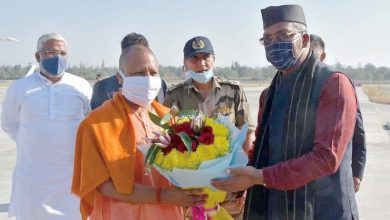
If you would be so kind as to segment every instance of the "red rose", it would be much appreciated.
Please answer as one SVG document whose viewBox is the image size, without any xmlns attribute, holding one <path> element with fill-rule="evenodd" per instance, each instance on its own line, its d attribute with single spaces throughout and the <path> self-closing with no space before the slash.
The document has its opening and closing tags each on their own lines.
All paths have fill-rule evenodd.
<svg viewBox="0 0 390 220">
<path fill-rule="evenodd" d="M 185 145 L 181 139 L 179 135 L 174 134 L 172 135 L 171 136 L 171 145 L 170 145 L 172 148 L 176 148 L 178 151 L 183 153 L 183 152 L 187 151 L 187 149 Z"/>
<path fill-rule="evenodd" d="M 194 135 L 192 130 L 191 128 L 191 124 L 189 122 L 185 122 L 181 124 L 179 124 L 174 126 L 174 131 L 175 129 L 176 133 L 185 132 L 188 136 L 192 137 Z"/>
<path fill-rule="evenodd" d="M 198 140 L 200 144 L 201 143 L 207 145 L 213 144 L 214 140 L 214 134 L 210 133 L 202 133 L 199 138 Z"/>
<path fill-rule="evenodd" d="M 201 134 L 206 133 L 212 133 L 213 131 L 212 127 L 211 126 L 207 126 L 203 128 L 202 127 Z"/>
<path fill-rule="evenodd" d="M 195 140 L 192 140 L 192 149 L 191 147 L 192 152 L 195 152 L 199 143 Z"/>
<path fill-rule="evenodd" d="M 165 148 L 161 148 L 162 151 L 164 155 L 166 155 L 171 152 L 172 148 L 173 149 L 172 145 L 170 145 Z"/>
</svg>

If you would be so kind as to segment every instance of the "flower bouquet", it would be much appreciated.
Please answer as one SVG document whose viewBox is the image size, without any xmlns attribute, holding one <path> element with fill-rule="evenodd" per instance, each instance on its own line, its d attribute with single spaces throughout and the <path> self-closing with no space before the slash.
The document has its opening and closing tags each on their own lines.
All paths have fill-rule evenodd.
<svg viewBox="0 0 390 220">
<path fill-rule="evenodd" d="M 246 124 L 239 130 L 229 121 L 227 117 L 220 115 L 216 118 L 207 117 L 198 111 L 182 111 L 178 112 L 173 110 L 162 118 L 150 113 L 150 117 L 152 121 L 163 128 L 162 132 L 156 134 L 156 138 L 151 140 L 151 146 L 148 150 L 145 157 L 145 163 L 148 169 L 154 167 L 173 184 L 181 188 L 197 188 L 202 187 L 208 196 L 206 203 L 202 206 L 192 207 L 192 215 L 194 220 L 209 219 L 217 220 L 220 219 L 234 219 L 218 204 L 225 200 L 226 192 L 216 190 L 211 184 L 211 180 L 217 178 L 227 178 L 226 168 L 237 166 L 245 166 L 248 161 L 247 156 L 241 147 L 245 141 L 248 125 Z"/>
</svg>

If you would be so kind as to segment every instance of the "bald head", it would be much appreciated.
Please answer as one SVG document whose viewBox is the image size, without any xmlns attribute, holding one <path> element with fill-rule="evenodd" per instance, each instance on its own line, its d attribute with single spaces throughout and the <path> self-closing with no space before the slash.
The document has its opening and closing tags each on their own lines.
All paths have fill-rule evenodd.
<svg viewBox="0 0 390 220">
<path fill-rule="evenodd" d="M 148 48 L 144 46 L 140 45 L 134 45 L 124 49 L 120 57 L 119 64 L 121 70 L 126 76 L 143 75 L 159 75 L 158 67 L 158 63 L 156 58 L 152 51 Z"/>
<path fill-rule="evenodd" d="M 124 63 L 128 61 L 130 56 L 130 59 L 133 59 L 134 56 L 146 56 L 151 55 L 155 58 L 154 54 L 153 53 L 149 48 L 142 45 L 134 45 L 124 49 L 121 54 L 119 61 L 119 64 L 120 68 L 122 67 Z"/>
</svg>

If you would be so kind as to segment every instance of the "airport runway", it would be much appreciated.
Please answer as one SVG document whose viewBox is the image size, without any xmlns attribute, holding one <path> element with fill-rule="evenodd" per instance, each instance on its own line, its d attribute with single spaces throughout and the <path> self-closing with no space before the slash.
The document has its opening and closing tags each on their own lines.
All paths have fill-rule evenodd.
<svg viewBox="0 0 390 220">
<path fill-rule="evenodd" d="M 363 92 L 360 86 L 357 91 L 361 106 L 366 131 L 368 152 L 366 168 L 364 178 L 359 191 L 356 195 L 360 214 L 360 219 L 364 220 L 385 219 L 390 219 L 390 209 L 388 206 L 390 202 L 390 143 L 389 132 L 383 129 L 383 125 L 390 119 L 390 105 L 375 104 L 370 102 L 367 97 Z M 6 219 L 11 188 L 12 170 L 14 166 L 16 154 L 14 142 L 0 129 L 0 213 L 0 220 Z M 256 120 L 258 100 L 259 95 L 262 88 L 247 88 L 246 93 L 251 106 L 253 119 Z M 5 91 L 5 88 L 0 88 L 0 103 L 2 103 Z"/>
</svg>

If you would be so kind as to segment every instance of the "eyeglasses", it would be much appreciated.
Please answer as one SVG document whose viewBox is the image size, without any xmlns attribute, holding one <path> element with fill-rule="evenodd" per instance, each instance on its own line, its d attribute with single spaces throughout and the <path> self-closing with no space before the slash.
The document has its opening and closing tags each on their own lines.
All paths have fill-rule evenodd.
<svg viewBox="0 0 390 220">
<path fill-rule="evenodd" d="M 300 34 L 304 33 L 304 31 L 300 31 L 295 33 L 291 32 L 280 32 L 275 35 L 266 35 L 259 39 L 259 41 L 261 45 L 267 45 L 273 42 L 280 41 L 289 41 L 293 40 L 293 39 L 296 34 Z"/>
<path fill-rule="evenodd" d="M 44 53 L 48 56 L 66 56 L 67 54 L 67 52 L 63 51 L 41 51 L 39 52 Z"/>
</svg>

